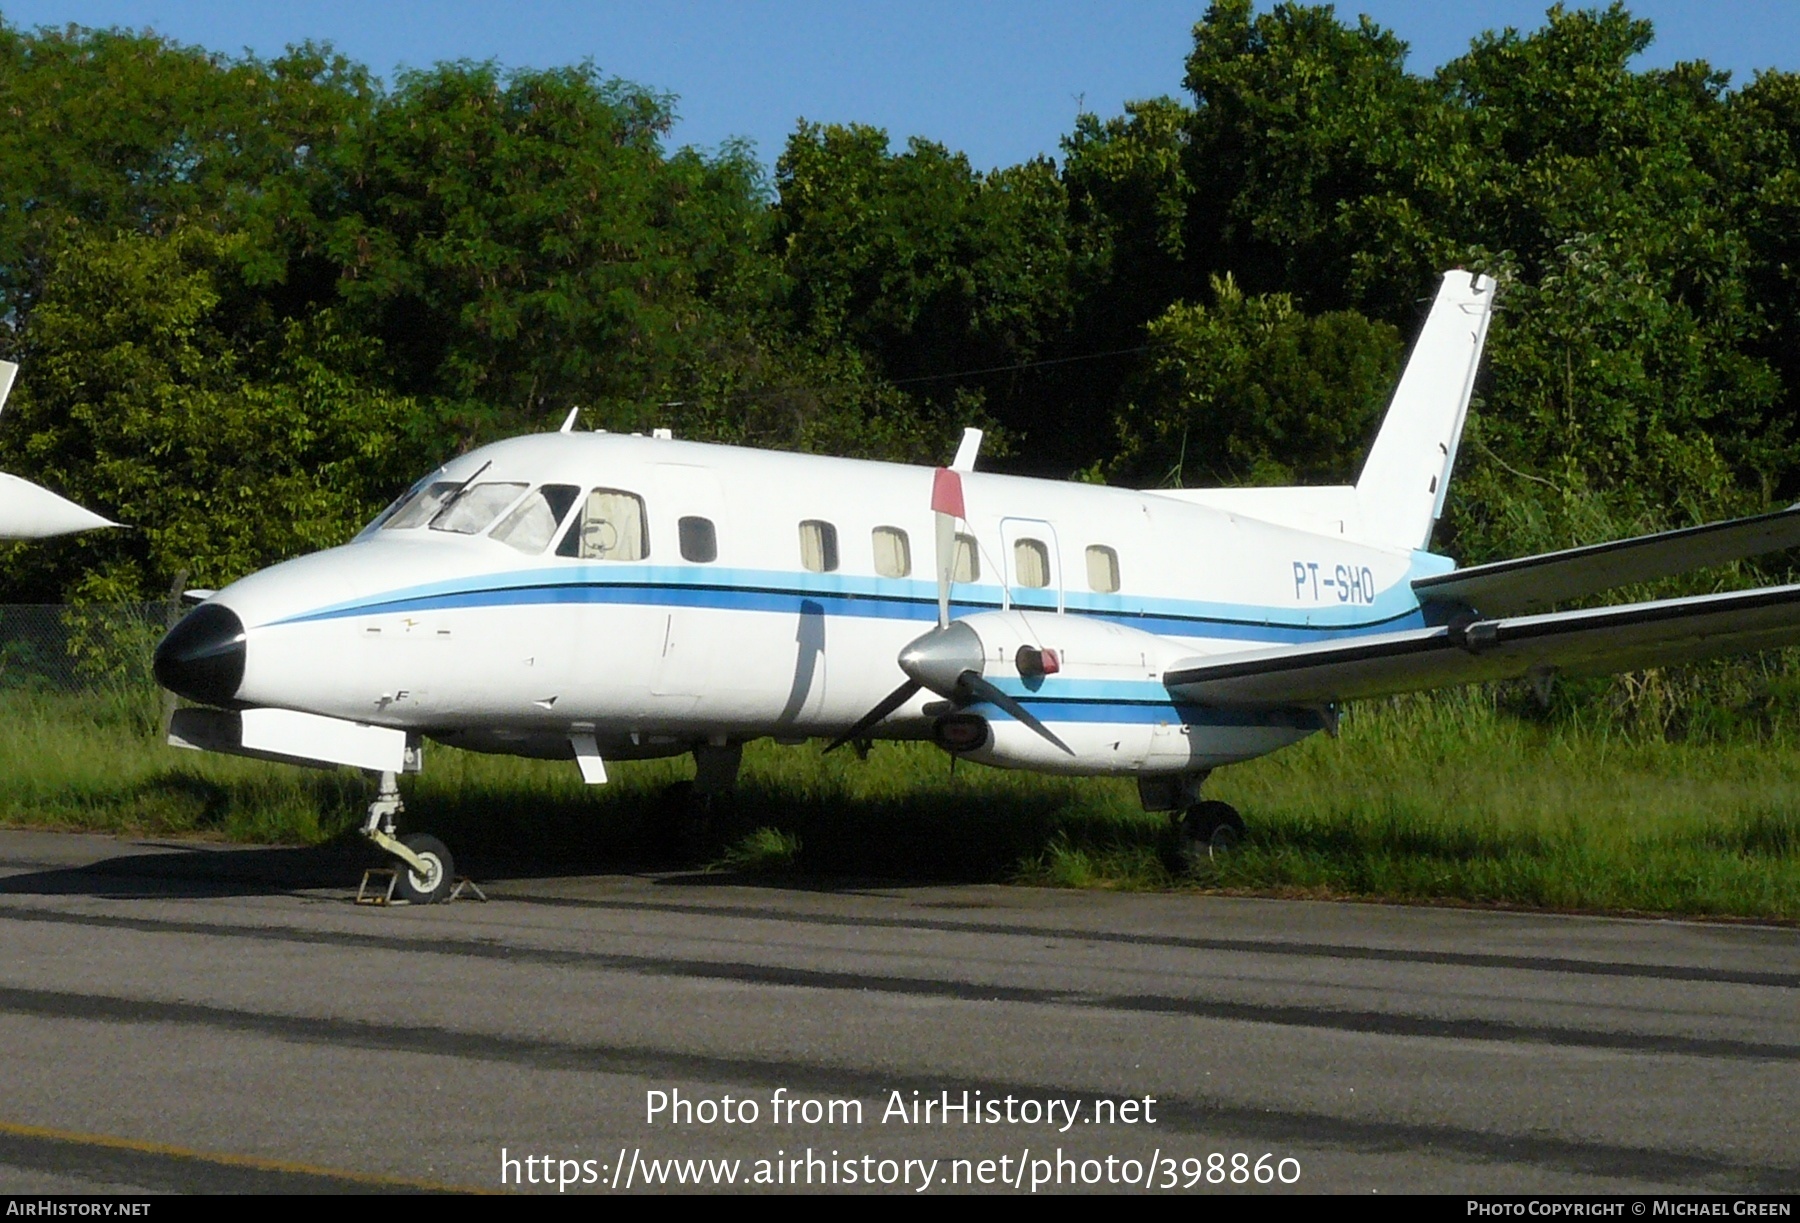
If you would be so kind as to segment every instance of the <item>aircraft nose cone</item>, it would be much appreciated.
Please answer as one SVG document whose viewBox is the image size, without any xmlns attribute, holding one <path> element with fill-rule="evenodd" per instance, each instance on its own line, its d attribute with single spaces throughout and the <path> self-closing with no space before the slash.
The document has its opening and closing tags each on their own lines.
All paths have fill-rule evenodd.
<svg viewBox="0 0 1800 1223">
<path fill-rule="evenodd" d="M 191 700 L 218 705 L 228 704 L 235 696 L 244 677 L 246 656 L 245 629 L 239 616 L 224 605 L 204 604 L 183 618 L 160 642 L 154 654 L 154 675 L 159 685 Z"/>
</svg>

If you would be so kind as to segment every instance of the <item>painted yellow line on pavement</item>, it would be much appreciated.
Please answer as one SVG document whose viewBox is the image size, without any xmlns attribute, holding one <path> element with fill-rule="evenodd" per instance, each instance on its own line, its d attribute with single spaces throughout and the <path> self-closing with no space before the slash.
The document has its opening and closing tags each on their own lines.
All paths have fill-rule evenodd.
<svg viewBox="0 0 1800 1223">
<path fill-rule="evenodd" d="M 173 1145 L 84 1132 L 0 1122 L 0 1135 L 52 1141 L 275 1173 L 320 1177 L 374 1187 L 406 1188 L 432 1192 L 467 1194 L 490 1194 L 498 1192 L 492 1189 L 413 1178 L 387 1176 L 241 1154 L 200 1151 Z"/>
</svg>

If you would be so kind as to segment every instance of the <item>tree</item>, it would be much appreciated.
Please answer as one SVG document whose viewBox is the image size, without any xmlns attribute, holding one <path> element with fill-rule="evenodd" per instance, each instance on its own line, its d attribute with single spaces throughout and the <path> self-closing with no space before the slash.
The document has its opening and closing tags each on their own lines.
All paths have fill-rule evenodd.
<svg viewBox="0 0 1800 1223">
<path fill-rule="evenodd" d="M 5 439 L 22 466 L 130 528 L 81 539 L 83 570 L 69 591 L 81 598 L 142 599 L 166 588 L 170 575 L 185 569 L 197 585 L 216 586 L 290 556 L 345 542 L 360 523 L 425 466 L 426 436 L 417 402 L 369 386 L 353 373 L 358 366 L 376 363 L 363 342 L 337 331 L 329 314 L 288 326 L 277 342 L 251 347 L 229 325 L 227 284 L 241 271 L 241 238 L 192 227 L 163 237 L 80 238 L 56 254 L 34 311 L 23 352 L 31 377 L 19 381 Z M 12 596 L 47 597 L 42 583 L 58 579 L 20 552 L 7 567 Z"/>
<path fill-rule="evenodd" d="M 330 195 L 332 147 L 366 113 L 375 89 L 364 68 L 308 43 L 270 62 L 250 57 L 233 61 L 151 35 L 70 28 L 26 33 L 0 23 L 0 206 L 0 312 L 23 327 L 47 276 L 47 261 L 78 231 L 164 235 L 192 224 L 241 231 L 247 239 L 234 247 L 236 257 L 256 265 L 263 286 L 287 285 L 305 291 L 308 279 L 287 246 L 301 246 L 313 206 Z"/>
<path fill-rule="evenodd" d="M 1250 0 L 1216 0 L 1196 29 L 1184 79 L 1194 98 L 1188 145 L 1188 176 L 1194 191 L 1185 243 L 1200 275 L 1231 269 L 1251 291 L 1286 290 L 1314 309 L 1360 302 L 1356 256 L 1369 238 L 1387 254 L 1409 226 L 1394 222 L 1421 205 L 1418 146 L 1442 134 L 1430 84 L 1403 71 L 1406 44 L 1365 17 L 1353 29 L 1339 23 L 1332 8 L 1283 4 L 1253 18 Z M 1378 216 L 1386 219 L 1371 233 L 1368 224 Z"/>
<path fill-rule="evenodd" d="M 671 370 L 694 335 L 712 324 L 710 298 L 730 297 L 741 277 L 754 274 L 764 210 L 755 169 L 746 150 L 729 148 L 712 162 L 688 150 L 665 159 L 660 141 L 670 122 L 669 100 L 626 82 L 602 78 L 592 66 L 502 74 L 495 65 L 462 63 L 406 74 L 340 152 L 346 195 L 329 230 L 328 248 L 339 269 L 338 290 L 357 326 L 378 338 L 397 363 L 397 386 L 408 393 L 459 401 L 486 434 L 540 426 L 573 404 L 589 405 L 603 423 L 627 423 L 667 385 Z"/>
<path fill-rule="evenodd" d="M 801 125 L 778 162 L 774 241 L 788 286 L 783 305 L 792 330 L 822 350 L 848 345 L 879 375 L 901 385 L 926 418 L 956 416 L 961 424 L 986 424 L 988 413 L 1014 435 L 1031 431 L 1035 424 L 1019 372 L 1065 324 L 1073 303 L 1066 195 L 1053 166 L 1043 159 L 981 175 L 941 146 L 914 138 L 898 155 L 889 152 L 887 134 L 878 128 Z"/>
<path fill-rule="evenodd" d="M 1631 243 L 1585 236 L 1567 242 L 1538 283 L 1509 285 L 1490 334 L 1491 392 L 1472 417 L 1448 504 L 1449 541 L 1466 556 L 1507 556 L 1615 538 L 1766 509 L 1769 484 L 1742 477 L 1761 468 L 1771 476 L 1791 451 L 1791 431 L 1774 413 L 1782 387 L 1773 369 L 1741 349 L 1742 336 L 1720 335 L 1717 321 L 1697 317 Z M 1765 427 L 1747 437 L 1738 433 L 1741 423 L 1761 417 Z"/>
<path fill-rule="evenodd" d="M 1177 302 L 1148 327 L 1151 351 L 1146 374 L 1117 422 L 1121 449 L 1111 465 L 1111 473 L 1140 485 L 1345 483 L 1353 480 L 1395 381 L 1400 345 L 1395 329 L 1346 310 L 1309 318 L 1284 294 L 1245 296 L 1230 277 L 1214 279 L 1211 306 Z"/>
</svg>

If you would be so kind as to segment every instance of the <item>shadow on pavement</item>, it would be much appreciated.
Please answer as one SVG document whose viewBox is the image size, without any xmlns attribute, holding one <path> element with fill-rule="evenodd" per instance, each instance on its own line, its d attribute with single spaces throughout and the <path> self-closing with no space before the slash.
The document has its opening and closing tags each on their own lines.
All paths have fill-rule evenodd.
<svg viewBox="0 0 1800 1223">
<path fill-rule="evenodd" d="M 367 868 L 388 865 L 391 860 L 358 838 L 312 847 L 222 847 L 214 844 L 138 843 L 132 851 L 84 862 L 53 865 L 0 854 L 0 867 L 19 871 L 0 878 L 0 895 L 79 896 L 124 899 L 181 899 L 286 894 L 319 891 L 353 894 Z M 915 880 L 830 879 L 782 874 L 777 876 L 678 865 L 673 862 L 628 862 L 588 854 L 578 861 L 564 855 L 533 855 L 504 858 L 473 854 L 470 860 L 457 859 L 456 870 L 485 886 L 574 876 L 633 875 L 664 886 L 695 887 L 755 886 L 798 891 L 830 891 L 923 882 Z"/>
</svg>

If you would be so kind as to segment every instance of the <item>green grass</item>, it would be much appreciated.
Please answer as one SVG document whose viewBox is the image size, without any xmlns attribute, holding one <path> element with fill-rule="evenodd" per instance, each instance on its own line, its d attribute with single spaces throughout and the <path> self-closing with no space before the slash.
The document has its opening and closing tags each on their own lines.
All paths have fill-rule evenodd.
<svg viewBox="0 0 1800 1223">
<path fill-rule="evenodd" d="M 1520 718 L 1476 692 L 1375 704 L 1354 710 L 1337 741 L 1317 737 L 1278 755 L 1219 771 L 1207 790 L 1243 811 L 1251 832 L 1236 855 L 1191 873 L 1170 869 L 1174 839 L 1165 816 L 1141 813 L 1128 781 L 1044 777 L 958 764 L 926 745 L 879 744 L 865 763 L 848 751 L 822 757 L 817 746 L 750 745 L 737 799 L 717 818 L 700 860 L 735 873 L 906 881 L 1007 880 L 1068 887 L 1163 888 L 1800 920 L 1800 754 L 1780 736 L 1725 743 L 1669 743 L 1567 720 Z M 78 697 L 14 692 L 0 695 L 7 730 L 0 739 L 0 823 L 309 845 L 349 834 L 372 792 L 369 780 L 351 771 L 314 771 L 169 749 L 155 742 L 155 698 L 139 693 Z M 669 850 L 658 796 L 692 769 L 684 760 L 620 764 L 607 787 L 584 788 L 573 765 L 483 756 L 427 746 L 425 774 L 406 780 L 407 827 L 441 835 L 467 864 L 497 873 L 559 873 L 668 867 L 697 860 Z"/>
</svg>

